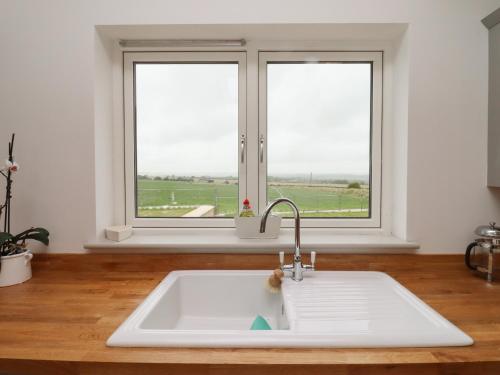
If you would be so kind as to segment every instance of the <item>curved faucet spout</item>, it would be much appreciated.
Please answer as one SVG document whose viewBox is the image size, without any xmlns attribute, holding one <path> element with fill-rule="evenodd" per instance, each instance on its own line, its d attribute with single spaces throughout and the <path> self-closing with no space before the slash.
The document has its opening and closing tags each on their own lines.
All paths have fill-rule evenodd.
<svg viewBox="0 0 500 375">
<path fill-rule="evenodd" d="M 281 203 L 285 203 L 291 207 L 293 211 L 294 215 L 295 227 L 295 258 L 296 263 L 301 261 L 300 245 L 300 214 L 298 209 L 295 203 L 291 200 L 287 198 L 278 198 L 267 206 L 263 214 L 261 221 L 260 229 L 260 233 L 264 233 L 266 228 L 267 219 L 272 209 L 277 205 Z"/>
<path fill-rule="evenodd" d="M 292 272 L 292 279 L 295 281 L 301 281 L 303 278 L 303 271 L 315 271 L 315 264 L 316 252 L 312 251 L 311 254 L 311 265 L 303 265 L 301 256 L 300 233 L 300 213 L 295 203 L 291 200 L 287 198 L 279 198 L 268 205 L 263 213 L 260 225 L 260 232 L 264 234 L 266 227 L 267 219 L 273 207 L 281 203 L 285 203 L 291 207 L 294 213 L 295 225 L 295 251 L 293 264 L 285 265 L 284 262 L 284 253 L 280 251 L 280 269 L 284 271 Z"/>
</svg>

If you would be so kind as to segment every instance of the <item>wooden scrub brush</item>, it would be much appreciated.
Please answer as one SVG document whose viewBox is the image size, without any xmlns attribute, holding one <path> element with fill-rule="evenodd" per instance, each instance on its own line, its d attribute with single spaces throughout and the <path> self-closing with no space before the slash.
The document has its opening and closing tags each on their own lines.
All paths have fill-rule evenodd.
<svg viewBox="0 0 500 375">
<path fill-rule="evenodd" d="M 279 293 L 281 289 L 282 279 L 284 276 L 284 272 L 280 269 L 275 269 L 271 275 L 267 280 L 266 285 L 267 289 L 272 293 Z"/>
</svg>

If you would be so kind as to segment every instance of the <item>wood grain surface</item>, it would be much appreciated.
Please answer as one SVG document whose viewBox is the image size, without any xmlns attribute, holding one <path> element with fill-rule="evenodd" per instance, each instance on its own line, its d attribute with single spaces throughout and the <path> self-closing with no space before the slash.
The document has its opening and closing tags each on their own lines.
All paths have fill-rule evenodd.
<svg viewBox="0 0 500 375">
<path fill-rule="evenodd" d="M 482 278 L 472 275 L 463 264 L 463 257 L 456 255 L 318 255 L 317 266 L 318 270 L 374 270 L 386 272 L 471 336 L 476 341 L 472 347 L 383 349 L 261 349 L 109 348 L 104 344 L 107 338 L 165 276 L 171 270 L 196 269 L 274 269 L 278 256 L 255 254 L 181 254 L 145 255 L 133 254 L 39 255 L 33 260 L 33 279 L 24 284 L 0 289 L 0 374 L 139 374 L 288 374 L 500 374 L 500 284 L 488 284 Z"/>
</svg>

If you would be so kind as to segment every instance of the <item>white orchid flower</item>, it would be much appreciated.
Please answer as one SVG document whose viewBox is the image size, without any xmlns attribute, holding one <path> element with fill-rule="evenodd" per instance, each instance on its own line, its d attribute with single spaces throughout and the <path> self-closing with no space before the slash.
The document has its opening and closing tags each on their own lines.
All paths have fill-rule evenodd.
<svg viewBox="0 0 500 375">
<path fill-rule="evenodd" d="M 19 166 L 16 162 L 12 162 L 8 160 L 5 161 L 5 166 L 2 171 L 14 173 L 19 171 Z"/>
</svg>

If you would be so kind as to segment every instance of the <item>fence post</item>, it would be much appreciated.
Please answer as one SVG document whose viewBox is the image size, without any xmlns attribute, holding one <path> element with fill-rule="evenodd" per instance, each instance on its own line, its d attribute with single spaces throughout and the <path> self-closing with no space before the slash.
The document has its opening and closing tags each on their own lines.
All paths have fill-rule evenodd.
<svg viewBox="0 0 500 375">
<path fill-rule="evenodd" d="M 214 208 L 215 206 L 214 211 L 215 215 L 219 214 L 218 213 L 218 201 L 217 192 L 217 188 L 215 188 L 214 191 Z"/>
</svg>

